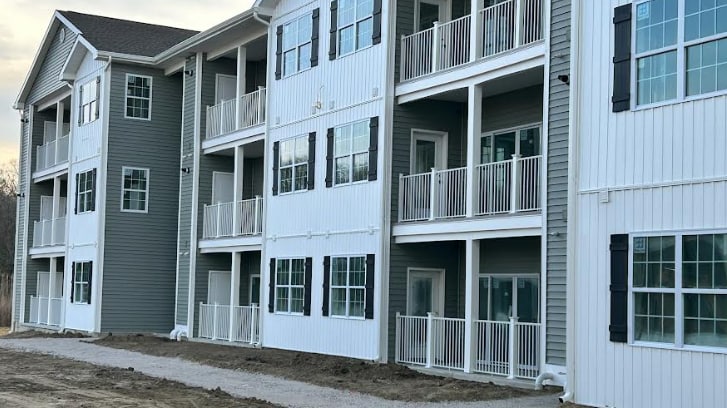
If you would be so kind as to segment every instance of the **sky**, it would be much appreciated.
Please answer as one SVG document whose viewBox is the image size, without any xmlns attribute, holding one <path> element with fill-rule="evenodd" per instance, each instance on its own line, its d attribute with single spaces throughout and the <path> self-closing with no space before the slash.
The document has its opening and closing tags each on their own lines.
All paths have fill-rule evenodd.
<svg viewBox="0 0 727 408">
<path fill-rule="evenodd" d="M 197 30 L 202 31 L 242 12 L 250 7 L 254 0 L 216 0 L 212 1 L 190 0 L 58 0 L 35 0 L 29 1 L 3 0 L 3 17 L 0 21 L 0 165 L 18 159 L 18 149 L 20 138 L 20 116 L 12 107 L 55 10 L 69 10 L 118 18 Z"/>
</svg>

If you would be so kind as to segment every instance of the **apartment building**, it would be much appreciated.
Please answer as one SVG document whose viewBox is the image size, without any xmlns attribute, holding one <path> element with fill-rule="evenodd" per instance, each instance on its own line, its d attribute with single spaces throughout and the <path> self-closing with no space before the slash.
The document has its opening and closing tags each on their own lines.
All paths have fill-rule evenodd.
<svg viewBox="0 0 727 408">
<path fill-rule="evenodd" d="M 597 406 L 622 407 L 724 407 L 727 403 L 724 381 L 727 374 L 727 219 L 724 204 L 727 200 L 727 121 L 727 4 L 722 1 L 649 0 L 578 2 L 574 15 L 574 60 L 578 66 L 571 83 L 574 90 L 575 177 L 571 182 L 573 218 L 571 248 L 573 267 L 569 276 L 570 348 L 568 388 L 578 403 Z"/>
<path fill-rule="evenodd" d="M 174 260 L 179 176 L 178 161 L 181 106 L 181 74 L 169 75 L 148 65 L 152 56 L 193 35 L 191 31 L 58 10 L 54 15 L 14 107 L 21 111 L 22 121 L 13 326 L 70 329 L 88 332 L 162 332 L 170 329 L 174 302 Z"/>
</svg>

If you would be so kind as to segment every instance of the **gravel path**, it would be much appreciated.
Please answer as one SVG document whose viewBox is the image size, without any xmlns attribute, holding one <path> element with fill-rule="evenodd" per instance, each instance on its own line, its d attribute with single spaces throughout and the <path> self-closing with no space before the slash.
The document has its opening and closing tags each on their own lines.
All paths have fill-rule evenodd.
<svg viewBox="0 0 727 408">
<path fill-rule="evenodd" d="M 431 403 L 412 403 L 385 400 L 368 395 L 318 386 L 271 376 L 247 372 L 222 369 L 203 365 L 175 358 L 157 357 L 130 351 L 99 346 L 76 339 L 58 339 L 38 338 L 36 339 L 0 339 L 0 348 L 43 353 L 99 365 L 123 368 L 132 367 L 137 371 L 150 376 L 177 381 L 190 386 L 212 389 L 217 387 L 237 397 L 253 397 L 289 407 L 304 408 L 376 407 L 385 408 L 513 408 L 558 408 L 557 396 L 532 397 L 498 401 Z"/>
</svg>

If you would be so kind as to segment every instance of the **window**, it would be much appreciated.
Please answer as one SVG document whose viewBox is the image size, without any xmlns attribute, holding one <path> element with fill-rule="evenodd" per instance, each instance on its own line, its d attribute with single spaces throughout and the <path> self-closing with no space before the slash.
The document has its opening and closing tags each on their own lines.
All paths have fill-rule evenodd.
<svg viewBox="0 0 727 408">
<path fill-rule="evenodd" d="M 279 190 L 281 194 L 296 191 L 308 190 L 308 135 L 307 135 L 280 142 L 280 154 L 279 163 L 280 181 Z"/>
<path fill-rule="evenodd" d="M 140 168 L 122 167 L 122 211 L 135 212 L 147 212 L 148 208 L 148 197 L 149 187 L 148 183 L 149 175 L 149 170 Z"/>
<path fill-rule="evenodd" d="M 276 259 L 275 302 L 275 312 L 280 313 L 302 314 L 304 310 L 304 290 L 305 262 L 305 258 L 297 258 L 293 259 Z"/>
<path fill-rule="evenodd" d="M 94 79 L 82 85 L 80 89 L 80 95 L 79 122 L 80 125 L 92 122 L 98 118 L 97 100 L 99 81 L 95 77 Z"/>
<path fill-rule="evenodd" d="M 90 304 L 91 298 L 91 284 L 92 262 L 75 262 L 73 265 L 73 284 L 72 288 L 73 292 L 72 299 L 73 303 L 83 303 Z"/>
<path fill-rule="evenodd" d="M 334 131 L 334 147 L 335 185 L 368 180 L 369 150 L 370 137 L 368 120 L 337 127 Z"/>
<path fill-rule="evenodd" d="M 311 67 L 312 33 L 312 27 L 313 23 L 311 14 L 308 14 L 282 26 L 283 28 L 283 76 L 288 76 Z"/>
<path fill-rule="evenodd" d="M 373 35 L 373 0 L 339 0 L 337 17 L 338 31 L 338 55 L 342 56 L 372 45 Z"/>
<path fill-rule="evenodd" d="M 633 237 L 632 285 L 633 307 L 633 341 L 639 341 L 669 344 L 679 348 L 686 346 L 695 346 L 727 348 L 727 234 L 686 234 L 665 236 Z"/>
<path fill-rule="evenodd" d="M 126 93 L 125 118 L 150 119 L 151 103 L 151 95 L 152 77 L 128 74 L 126 76 Z"/>
<path fill-rule="evenodd" d="M 635 42 L 636 46 L 636 91 L 637 105 L 646 105 L 727 90 L 727 0 L 648 0 L 636 4 Z M 679 31 L 678 18 L 680 9 L 684 11 L 684 29 Z"/>
<path fill-rule="evenodd" d="M 330 287 L 331 295 L 331 316 L 364 318 L 365 306 L 366 260 L 366 256 L 357 256 L 353 257 L 331 257 L 331 283 Z"/>
<path fill-rule="evenodd" d="M 77 183 L 76 188 L 76 213 L 82 213 L 89 212 L 95 210 L 95 179 L 96 171 L 93 169 L 77 174 L 76 179 Z"/>
</svg>

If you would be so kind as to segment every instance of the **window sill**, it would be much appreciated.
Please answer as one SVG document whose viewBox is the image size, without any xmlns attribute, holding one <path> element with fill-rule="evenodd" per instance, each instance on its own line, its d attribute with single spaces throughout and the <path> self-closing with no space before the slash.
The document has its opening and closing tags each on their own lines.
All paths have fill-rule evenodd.
<svg viewBox="0 0 727 408">
<path fill-rule="evenodd" d="M 304 189 L 302 190 L 297 190 L 283 193 L 281 192 L 278 193 L 278 196 L 288 196 L 292 195 L 301 194 L 309 191 L 308 189 Z"/>
<path fill-rule="evenodd" d="M 313 70 L 314 67 L 308 67 L 310 68 L 303 69 L 287 75 L 282 75 L 280 80 L 283 80 L 291 78 Z"/>
<path fill-rule="evenodd" d="M 368 179 L 364 180 L 339 184 L 335 184 L 331 187 L 336 188 L 350 186 L 361 185 L 371 182 Z"/>
<path fill-rule="evenodd" d="M 686 96 L 681 99 L 672 99 L 664 101 L 648 104 L 642 105 L 638 105 L 630 110 L 633 112 L 636 112 L 673 105 L 677 105 L 707 99 L 723 96 L 727 96 L 727 89 L 722 90 L 709 93 L 701 94 L 690 96 Z"/>
<path fill-rule="evenodd" d="M 365 317 L 351 316 L 346 316 L 330 315 L 329 317 L 333 319 L 343 320 L 360 321 L 364 321 L 366 320 Z"/>
<path fill-rule="evenodd" d="M 288 312 L 276 311 L 275 310 L 274 315 L 287 316 L 304 316 L 304 315 L 301 311 L 300 313 L 294 312 Z"/>
<path fill-rule="evenodd" d="M 148 214 L 148 209 L 146 210 L 136 210 L 126 209 L 122 209 L 119 211 L 123 213 L 142 214 Z"/>
<path fill-rule="evenodd" d="M 379 45 L 377 44 L 372 44 L 367 46 L 350 52 L 345 54 L 338 54 L 336 58 L 336 60 L 351 56 L 364 51 L 372 48 L 376 45 Z"/>
<path fill-rule="evenodd" d="M 679 352 L 697 352 L 717 354 L 727 354 L 727 348 L 705 346 L 685 345 L 682 347 L 677 347 L 676 345 L 668 343 L 662 343 L 642 341 L 633 341 L 628 345 L 637 348 L 648 348 Z"/>
<path fill-rule="evenodd" d="M 124 115 L 124 119 L 136 120 L 141 121 L 147 121 L 147 122 L 151 121 L 151 117 L 148 118 L 134 117 Z"/>
</svg>

